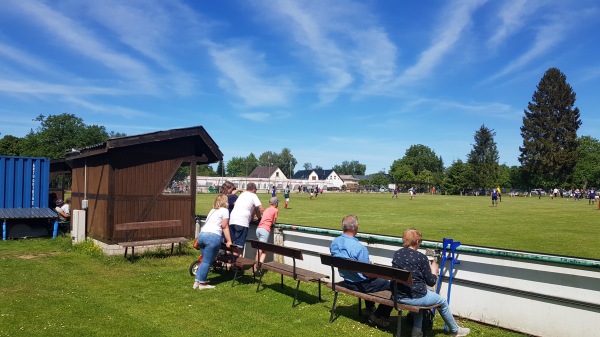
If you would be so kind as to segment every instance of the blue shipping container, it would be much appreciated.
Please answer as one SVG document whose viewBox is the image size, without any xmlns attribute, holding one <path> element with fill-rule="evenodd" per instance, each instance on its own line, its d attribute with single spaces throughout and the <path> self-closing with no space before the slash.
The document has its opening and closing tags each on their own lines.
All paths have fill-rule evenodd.
<svg viewBox="0 0 600 337">
<path fill-rule="evenodd" d="M 0 208 L 48 208 L 49 198 L 50 160 L 49 158 L 0 156 Z"/>
</svg>

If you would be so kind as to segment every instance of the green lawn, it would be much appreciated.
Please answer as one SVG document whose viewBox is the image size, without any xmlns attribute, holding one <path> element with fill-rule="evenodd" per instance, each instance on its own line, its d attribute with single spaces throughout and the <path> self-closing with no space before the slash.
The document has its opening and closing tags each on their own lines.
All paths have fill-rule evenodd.
<svg viewBox="0 0 600 337">
<path fill-rule="evenodd" d="M 169 256 L 164 253 L 147 253 L 132 263 L 120 256 L 106 257 L 88 242 L 73 246 L 65 236 L 54 239 L 32 239 L 0 241 L 0 336 L 218 336 L 390 336 L 390 331 L 376 329 L 357 316 L 356 298 L 341 294 L 337 311 L 339 317 L 331 324 L 327 323 L 333 297 L 329 289 L 323 288 L 323 302 L 317 301 L 317 285 L 303 283 L 300 288 L 299 305 L 291 309 L 293 281 L 286 277 L 286 287 L 281 291 L 278 274 L 268 273 L 265 277 L 266 287 L 258 293 L 249 276 L 241 285 L 231 288 L 229 274 L 210 272 L 209 280 L 217 289 L 197 291 L 192 290 L 193 279 L 186 270 L 198 253 L 188 246 L 182 255 Z M 427 239 L 439 241 L 445 236 L 467 244 L 508 248 L 557 254 L 597 258 L 599 212 L 585 201 L 577 202 L 564 199 L 504 198 L 499 208 L 492 208 L 489 197 L 468 197 L 420 195 L 411 201 L 406 194 L 392 201 L 391 194 L 325 194 L 311 201 L 307 195 L 293 194 L 289 210 L 281 206 L 279 222 L 299 225 L 338 229 L 343 215 L 353 213 L 360 217 L 360 231 L 398 236 L 408 226 L 420 228 Z M 468 321 L 459 323 L 472 329 L 472 336 L 509 337 L 518 334 Z M 207 214 L 215 194 L 205 194 L 198 197 L 198 214 Z M 443 337 L 442 320 L 436 316 L 434 336 Z M 269 195 L 259 194 L 265 204 Z M 410 335 L 407 324 L 403 336 Z"/>
<path fill-rule="evenodd" d="M 600 239 L 600 212 L 596 205 L 588 205 L 588 200 L 576 201 L 565 199 L 518 197 L 511 198 L 504 196 L 498 208 L 492 207 L 490 197 L 427 195 L 419 195 L 411 201 L 407 194 L 400 194 L 398 199 L 391 199 L 391 193 L 358 194 L 354 193 L 326 193 L 311 201 L 308 194 L 292 193 L 289 209 L 284 209 L 281 202 L 278 223 L 282 223 L 324 228 L 340 229 L 342 216 L 350 213 L 358 215 L 360 224 L 360 231 L 401 237 L 403 230 L 409 227 L 419 228 L 427 240 L 440 241 L 445 237 L 466 244 L 561 255 L 600 259 L 600 253 L 596 247 Z M 208 214 L 215 194 L 201 194 L 197 200 L 197 214 Z M 264 206 L 268 204 L 269 194 L 258 194 Z M 279 199 L 283 201 L 283 195 L 278 195 Z"/>
<path fill-rule="evenodd" d="M 316 284 L 301 283 L 299 297 L 300 303 L 291 308 L 294 281 L 286 277 L 284 290 L 279 286 L 280 276 L 267 272 L 264 280 L 265 286 L 257 293 L 251 277 L 246 276 L 241 284 L 230 287 L 230 274 L 210 272 L 209 281 L 217 287 L 213 290 L 192 290 L 193 279 L 186 269 L 197 256 L 195 250 L 188 247 L 183 255 L 145 254 L 132 264 L 121 256 L 105 257 L 88 242 L 72 247 L 68 238 L 63 236 L 56 239 L 35 239 L 0 241 L 0 336 L 127 336 L 131 337 L 168 336 L 299 336 L 390 336 L 392 330 L 378 330 L 357 316 L 357 299 L 341 294 L 338 300 L 337 318 L 332 324 L 328 323 L 333 294 L 328 288 L 323 288 L 323 302 L 318 301 Z M 472 329 L 472 336 L 501 337 L 522 336 L 515 333 L 466 321 L 459 323 Z M 443 337 L 443 321 L 437 315 L 432 336 Z M 411 335 L 408 326 L 404 323 L 403 336 Z"/>
</svg>

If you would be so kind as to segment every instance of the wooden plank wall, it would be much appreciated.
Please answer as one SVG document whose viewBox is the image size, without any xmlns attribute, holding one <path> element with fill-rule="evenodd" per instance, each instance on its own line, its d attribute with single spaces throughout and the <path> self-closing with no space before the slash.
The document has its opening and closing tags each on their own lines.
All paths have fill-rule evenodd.
<svg viewBox="0 0 600 337">
<path fill-rule="evenodd" d="M 133 166 L 114 169 L 113 218 L 114 224 L 132 222 L 166 220 L 181 220 L 183 227 L 176 229 L 175 235 L 192 237 L 195 227 L 195 220 L 193 216 L 195 212 L 195 195 L 190 194 L 184 195 L 172 195 L 162 194 L 163 190 L 170 181 L 177 168 L 181 165 L 182 160 L 172 159 L 141 164 Z M 150 238 L 167 237 L 172 235 L 171 229 L 149 229 L 137 231 L 134 236 L 138 238 Z M 125 233 L 114 233 L 111 240 L 123 240 Z"/>
<path fill-rule="evenodd" d="M 87 224 L 88 235 L 97 239 L 104 240 L 109 239 L 109 231 L 107 213 L 108 215 L 108 186 L 109 168 L 108 164 L 100 165 L 98 160 L 92 160 L 88 159 L 87 174 L 87 197 L 88 201 Z M 86 192 L 84 184 L 86 179 L 85 174 L 85 166 L 72 168 L 72 209 L 82 209 L 82 202 Z"/>
</svg>

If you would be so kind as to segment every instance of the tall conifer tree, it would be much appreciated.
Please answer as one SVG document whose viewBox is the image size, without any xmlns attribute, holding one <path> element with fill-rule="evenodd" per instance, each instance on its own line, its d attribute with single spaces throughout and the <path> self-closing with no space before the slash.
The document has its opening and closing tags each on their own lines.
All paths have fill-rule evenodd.
<svg viewBox="0 0 600 337">
<path fill-rule="evenodd" d="M 519 157 L 523 172 L 532 186 L 541 187 L 571 186 L 574 168 L 577 161 L 577 132 L 581 124 L 579 108 L 574 107 L 576 95 L 566 80 L 566 76 L 558 68 L 550 68 L 545 73 L 539 83 L 527 108 L 524 112 L 523 125 L 520 129 L 524 144 L 520 148 L 521 153 Z"/>
<path fill-rule="evenodd" d="M 483 124 L 474 136 L 475 144 L 473 144 L 473 148 L 468 155 L 468 162 L 472 167 L 474 171 L 476 180 L 475 182 L 477 187 L 490 188 L 494 188 L 499 184 L 498 180 L 499 168 L 499 154 L 495 140 L 494 141 L 495 132 L 484 125 Z"/>
</svg>

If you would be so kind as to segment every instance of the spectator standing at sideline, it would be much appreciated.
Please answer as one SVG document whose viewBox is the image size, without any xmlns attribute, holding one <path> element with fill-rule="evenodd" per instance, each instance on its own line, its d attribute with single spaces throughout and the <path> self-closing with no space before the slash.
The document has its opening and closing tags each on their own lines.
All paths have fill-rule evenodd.
<svg viewBox="0 0 600 337">
<path fill-rule="evenodd" d="M 235 193 L 236 189 L 233 183 L 229 181 L 225 181 L 222 185 L 220 189 L 219 193 L 227 195 L 228 201 L 228 210 L 230 214 L 231 214 L 238 197 Z"/>
<path fill-rule="evenodd" d="M 206 222 L 198 235 L 198 241 L 203 259 L 202 262 L 198 268 L 193 286 L 193 289 L 213 289 L 215 286 L 207 284 L 207 278 L 210 267 L 216 258 L 221 245 L 221 238 L 224 234 L 226 241 L 226 246 L 230 247 L 232 243 L 228 226 L 229 224 L 229 215 L 227 198 L 227 194 L 218 194 L 213 203 L 213 207 L 207 216 Z"/>
<path fill-rule="evenodd" d="M 264 211 L 264 209 L 256 193 L 257 189 L 255 183 L 248 183 L 246 191 L 242 192 L 235 203 L 235 205 L 231 213 L 229 223 L 230 223 L 229 227 L 233 243 L 239 246 L 244 247 L 247 236 L 250 222 L 255 211 L 255 207 L 259 209 L 261 216 Z"/>
<path fill-rule="evenodd" d="M 271 229 L 276 222 L 278 215 L 278 208 L 279 200 L 275 197 L 271 197 L 269 201 L 270 205 L 264 212 L 262 216 L 261 220 L 257 227 L 256 232 L 256 236 L 259 242 L 268 242 L 269 237 L 270 235 Z M 265 252 L 257 250 L 256 255 L 256 259 L 262 263 L 264 262 L 266 256 Z M 254 265 L 253 270 L 254 274 L 258 273 L 256 269 L 257 265 Z"/>
<path fill-rule="evenodd" d="M 427 286 L 434 286 L 437 280 L 437 275 L 439 271 L 439 267 L 436 260 L 429 262 L 426 255 L 418 251 L 422 238 L 421 232 L 413 228 L 409 228 L 402 234 L 403 247 L 395 252 L 392 262 L 393 267 L 406 270 L 411 273 L 413 280 L 413 285 L 398 284 L 398 294 L 399 302 L 402 303 L 417 306 L 428 306 L 440 304 L 439 312 L 442 318 L 448 327 L 450 332 L 450 336 L 466 336 L 470 333 L 470 329 L 459 327 L 454 319 L 449 306 L 446 300 L 435 292 L 428 289 Z M 423 337 L 422 328 L 423 313 L 421 312 L 415 316 L 412 331 L 412 337 Z M 385 313 L 385 317 L 389 317 L 392 307 L 387 307 L 389 311 Z"/>
<path fill-rule="evenodd" d="M 359 242 L 355 237 L 358 231 L 358 218 L 354 215 L 346 215 L 342 221 L 342 235 L 334 239 L 330 246 L 330 251 L 332 256 L 356 260 L 360 262 L 370 263 L 369 253 L 366 247 Z M 383 290 L 390 290 L 390 284 L 388 280 L 377 278 L 369 278 L 362 274 L 341 269 L 337 271 L 344 279 L 345 287 L 355 291 L 366 293 L 375 292 Z M 378 326 L 389 327 L 389 321 L 381 316 L 389 317 L 392 308 L 380 304 L 376 311 L 374 302 L 365 300 L 366 311 L 369 321 Z"/>
<path fill-rule="evenodd" d="M 276 197 L 276 186 L 274 185 L 272 186 L 271 197 Z"/>
</svg>

